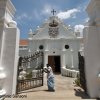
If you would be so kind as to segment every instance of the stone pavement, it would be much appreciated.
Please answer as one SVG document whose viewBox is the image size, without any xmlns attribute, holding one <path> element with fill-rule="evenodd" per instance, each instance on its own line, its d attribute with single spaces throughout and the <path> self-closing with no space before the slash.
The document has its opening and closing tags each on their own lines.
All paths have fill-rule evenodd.
<svg viewBox="0 0 100 100">
<path fill-rule="evenodd" d="M 27 98 L 16 98 L 18 99 L 12 98 L 11 99 L 9 98 L 10 99 L 6 98 L 5 100 L 83 100 L 81 99 L 89 100 L 87 99 L 91 100 L 90 99 L 87 95 L 83 92 L 83 90 L 78 87 L 74 86 L 73 81 L 74 83 L 75 78 L 72 78 L 64 77 L 59 74 L 60 75 L 55 75 L 55 90 L 57 91 L 53 92 L 48 92 L 47 90 L 46 79 L 45 77 L 45 81 L 44 86 L 30 90 L 31 91 L 27 93 L 27 92 L 22 93 L 21 95 L 27 95 Z M 92 100 L 93 100 L 95 99 L 91 99 Z"/>
</svg>

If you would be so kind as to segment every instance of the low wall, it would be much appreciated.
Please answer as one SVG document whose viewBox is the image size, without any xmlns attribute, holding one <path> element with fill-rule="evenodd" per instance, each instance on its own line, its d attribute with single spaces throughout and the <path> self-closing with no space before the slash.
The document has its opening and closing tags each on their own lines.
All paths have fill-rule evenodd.
<svg viewBox="0 0 100 100">
<path fill-rule="evenodd" d="M 62 68 L 61 69 L 61 75 L 63 76 L 75 78 L 79 75 L 79 71 L 68 69 L 64 67 Z"/>
</svg>

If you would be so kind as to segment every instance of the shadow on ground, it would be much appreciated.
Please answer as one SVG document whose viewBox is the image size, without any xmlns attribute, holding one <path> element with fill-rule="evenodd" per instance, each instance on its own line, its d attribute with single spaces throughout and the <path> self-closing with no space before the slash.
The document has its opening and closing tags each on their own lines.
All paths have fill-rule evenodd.
<svg viewBox="0 0 100 100">
<path fill-rule="evenodd" d="M 24 91 L 17 93 L 19 94 L 26 93 L 37 92 L 44 91 L 42 90 L 35 90 L 31 89 L 29 90 Z"/>
<path fill-rule="evenodd" d="M 75 93 L 75 95 L 81 97 L 83 99 L 90 99 L 90 98 L 85 92 L 80 89 L 74 89 Z"/>
<path fill-rule="evenodd" d="M 55 92 L 55 91 L 43 90 L 30 90 L 26 91 L 23 91 L 17 94 L 27 93 L 36 92 L 40 92 L 40 91 L 44 92 L 42 91 L 47 92 Z M 1 100 L 1 99 L 0 98 L 0 100 Z"/>
<path fill-rule="evenodd" d="M 59 72 L 54 72 L 54 75 L 61 75 L 61 73 Z"/>
</svg>

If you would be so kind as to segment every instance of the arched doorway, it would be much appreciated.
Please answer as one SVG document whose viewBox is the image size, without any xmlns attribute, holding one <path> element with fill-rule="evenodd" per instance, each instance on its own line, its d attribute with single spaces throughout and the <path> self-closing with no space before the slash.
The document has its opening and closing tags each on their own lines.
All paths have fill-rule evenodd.
<svg viewBox="0 0 100 100">
<path fill-rule="evenodd" d="M 61 61 L 60 56 L 48 56 L 48 62 L 51 66 L 53 70 L 54 73 L 60 73 L 61 71 Z"/>
</svg>

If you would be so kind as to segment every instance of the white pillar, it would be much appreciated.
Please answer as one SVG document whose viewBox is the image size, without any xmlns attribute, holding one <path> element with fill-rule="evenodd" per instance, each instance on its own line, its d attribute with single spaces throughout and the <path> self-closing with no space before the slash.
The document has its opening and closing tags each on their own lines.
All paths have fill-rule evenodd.
<svg viewBox="0 0 100 100">
<path fill-rule="evenodd" d="M 3 74 L 3 78 L 4 78 L 4 73 L 6 76 L 5 81 L 3 85 L 2 89 L 6 91 L 6 94 L 14 94 L 16 93 L 17 73 L 18 59 L 19 55 L 18 57 L 19 51 L 19 29 L 17 28 L 17 24 L 16 22 L 12 20 L 12 18 L 15 12 L 15 9 L 13 5 L 10 0 L 0 0 L 0 67 L 3 67 L 3 70 L 4 68 L 2 75 L 1 72 L 0 73 L 1 74 L 0 77 L 1 79 Z M 0 91 L 0 95 L 1 93 L 3 91 Z M 1 85 L 1 81 L 0 83 Z"/>
<path fill-rule="evenodd" d="M 63 52 L 63 54 L 61 56 L 61 63 L 62 67 L 66 67 L 65 62 L 65 52 Z"/>
<path fill-rule="evenodd" d="M 48 51 L 48 41 L 46 39 L 45 44 L 45 50 Z"/>
<path fill-rule="evenodd" d="M 74 68 L 74 64 L 73 61 L 74 63 L 73 58 L 73 49 L 71 49 L 71 56 L 72 64 L 71 68 Z"/>
<path fill-rule="evenodd" d="M 4 33 L 4 31 L 5 23 L 4 25 L 5 21 L 5 16 L 6 8 L 7 0 L 0 0 L 0 65 L 1 63 L 1 55 L 2 49 L 3 43 L 2 45 L 3 39 L 4 35 L 3 37 Z"/>
<path fill-rule="evenodd" d="M 44 67 L 46 67 L 46 65 L 48 62 L 48 57 L 47 52 L 44 51 Z"/>
</svg>

